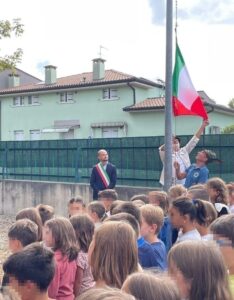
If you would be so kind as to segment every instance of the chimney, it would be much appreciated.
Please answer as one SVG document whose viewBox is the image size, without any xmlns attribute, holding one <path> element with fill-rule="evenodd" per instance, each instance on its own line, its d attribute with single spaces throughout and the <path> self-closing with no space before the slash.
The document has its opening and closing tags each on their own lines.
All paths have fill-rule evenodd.
<svg viewBox="0 0 234 300">
<path fill-rule="evenodd" d="M 47 84 L 47 85 L 56 83 L 57 79 L 56 70 L 57 67 L 56 67 L 52 65 L 48 65 L 46 66 L 45 67 L 45 84 Z"/>
<path fill-rule="evenodd" d="M 97 59 L 93 59 L 93 80 L 100 80 L 105 78 L 105 60 L 101 58 L 95 58 Z"/>
<path fill-rule="evenodd" d="M 9 88 L 16 87 L 20 85 L 20 76 L 17 74 L 9 74 L 8 77 L 8 86 Z"/>
</svg>

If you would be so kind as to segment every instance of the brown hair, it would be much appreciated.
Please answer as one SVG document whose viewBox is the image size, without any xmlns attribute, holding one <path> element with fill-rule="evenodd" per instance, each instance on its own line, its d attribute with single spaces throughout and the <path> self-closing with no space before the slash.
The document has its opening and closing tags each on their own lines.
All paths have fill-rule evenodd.
<svg viewBox="0 0 234 300">
<path fill-rule="evenodd" d="M 173 271 L 174 267 L 178 268 L 182 273 L 186 280 L 188 280 L 191 284 L 189 291 L 189 299 L 192 300 L 204 299 L 211 300 L 230 300 L 232 299 L 229 287 L 226 267 L 222 256 L 218 247 L 213 243 L 205 241 L 206 242 L 198 241 L 185 241 L 182 243 L 176 244 L 169 252 L 168 256 L 169 268 L 169 272 L 173 275 Z"/>
<path fill-rule="evenodd" d="M 112 189 L 107 189 L 102 191 L 101 190 L 98 194 L 98 198 L 100 199 L 101 198 L 107 198 L 113 201 L 117 200 L 118 199 L 118 195 L 116 191 Z"/>
<path fill-rule="evenodd" d="M 130 201 L 141 200 L 146 204 L 149 203 L 148 196 L 144 194 L 137 194 L 139 195 L 135 195 L 130 198 Z"/>
<path fill-rule="evenodd" d="M 52 206 L 43 204 L 39 204 L 36 208 L 38 211 L 40 215 L 42 222 L 42 223 L 44 226 L 45 222 L 53 218 L 54 216 L 54 208 Z"/>
<path fill-rule="evenodd" d="M 151 198 L 153 201 L 153 203 L 149 203 L 153 205 L 157 203 L 154 202 L 156 202 L 160 203 L 158 204 L 162 209 L 165 214 L 168 212 L 169 206 L 169 202 L 167 193 L 163 191 L 152 191 L 148 193 L 150 199 Z"/>
<path fill-rule="evenodd" d="M 196 220 L 199 225 L 202 226 L 208 227 L 217 217 L 217 213 L 214 207 L 210 202 L 201 200 L 202 199 L 197 199 L 193 200 L 193 204 L 194 204 L 197 210 L 196 216 Z"/>
<path fill-rule="evenodd" d="M 119 205 L 125 202 L 126 201 L 121 200 L 117 200 L 113 202 L 110 207 L 110 214 L 112 215 L 114 209 Z"/>
<path fill-rule="evenodd" d="M 143 201 L 139 199 L 140 200 L 133 200 L 132 203 L 138 207 L 140 208 L 141 207 L 145 205 L 146 203 Z"/>
<path fill-rule="evenodd" d="M 97 213 L 96 214 L 101 221 L 102 221 L 102 220 L 105 216 L 105 208 L 103 204 L 101 202 L 97 201 L 94 201 L 90 203 L 89 204 L 87 208 L 87 209 L 93 213 Z"/>
<path fill-rule="evenodd" d="M 152 273 L 144 272 L 142 273 L 135 273 L 129 276 L 124 283 L 122 289 L 126 292 L 132 295 L 137 299 L 155 300 L 156 298 L 162 300 L 180 300 L 179 292 L 177 287 L 173 280 L 169 277 L 164 275 L 157 275 Z"/>
<path fill-rule="evenodd" d="M 222 216 L 217 219 L 211 224 L 210 229 L 213 233 L 227 238 L 232 242 L 233 248 L 234 246 L 234 214 L 229 214 L 231 215 L 226 215 Z"/>
<path fill-rule="evenodd" d="M 113 221 L 104 223 L 95 233 L 94 238 L 94 248 L 91 257 L 91 264 L 93 276 L 95 281 L 99 280 L 103 280 L 107 285 L 116 287 L 120 288 L 128 275 L 138 270 L 138 254 L 135 234 L 132 228 L 129 224 L 122 222 L 117 222 Z"/>
<path fill-rule="evenodd" d="M 81 295 L 79 296 L 79 300 L 135 300 L 135 298 L 131 295 L 127 294 L 122 291 L 118 289 L 115 289 L 106 287 L 104 288 L 94 288 L 90 289 Z"/>
<path fill-rule="evenodd" d="M 75 231 L 76 236 L 79 247 L 83 252 L 87 253 L 91 242 L 93 237 L 94 231 L 95 228 L 94 223 L 88 215 L 83 215 L 85 214 L 81 215 L 76 215 L 71 217 L 70 220 L 71 223 Z"/>
<path fill-rule="evenodd" d="M 134 205 L 132 202 L 128 201 L 122 203 L 113 209 L 112 214 L 113 215 L 118 213 L 125 212 L 130 214 L 134 216 L 140 225 L 141 225 L 141 215 L 140 208 Z"/>
<path fill-rule="evenodd" d="M 39 213 L 37 209 L 33 207 L 29 207 L 31 208 L 26 208 L 19 211 L 16 216 L 16 220 L 25 219 L 29 219 L 35 223 L 38 227 L 38 241 L 41 241 L 42 239 L 42 221 Z"/>
<path fill-rule="evenodd" d="M 201 199 L 207 201 L 209 201 L 209 195 L 207 190 L 204 186 L 201 188 L 193 188 L 188 190 L 187 195 L 189 198 L 194 199 Z"/>
<path fill-rule="evenodd" d="M 175 185 L 171 187 L 170 188 L 168 192 L 168 197 L 169 195 L 170 200 L 173 200 L 179 197 L 187 195 L 186 194 L 187 190 L 183 185 L 179 184 L 178 184 L 176 185 Z"/>
<path fill-rule="evenodd" d="M 24 247 L 28 245 L 37 241 L 38 239 L 38 227 L 35 223 L 28 219 L 23 219 L 15 222 L 10 228 L 8 232 L 8 236 L 10 239 L 14 239 L 19 240 L 23 247 Z"/>
<path fill-rule="evenodd" d="M 146 204 L 146 205 L 141 207 L 140 210 L 141 210 L 141 214 L 147 224 L 150 225 L 156 224 L 157 226 L 155 234 L 158 234 L 161 229 L 162 226 L 164 221 L 164 214 L 162 208 L 158 206 L 154 206 L 150 204 Z"/>
<path fill-rule="evenodd" d="M 119 214 L 112 215 L 105 220 L 105 222 L 112 221 L 124 221 L 130 224 L 136 234 L 136 239 L 138 239 L 140 232 L 140 226 L 135 217 L 132 215 L 128 213 L 123 212 L 121 213 L 117 213 Z"/>
<path fill-rule="evenodd" d="M 218 196 L 214 199 L 210 199 L 212 203 L 222 203 L 226 205 L 228 204 L 228 191 L 224 181 L 220 178 L 216 177 L 214 178 L 212 178 L 207 181 L 207 188 L 210 189 L 208 188 L 214 189 L 217 193 L 218 191 Z"/>
<path fill-rule="evenodd" d="M 82 197 L 78 195 L 79 196 L 74 197 L 69 200 L 68 205 L 75 203 L 80 203 L 84 209 L 86 206 Z"/>
<path fill-rule="evenodd" d="M 57 217 L 46 222 L 45 225 L 47 227 L 51 230 L 52 235 L 54 239 L 54 244 L 53 251 L 60 250 L 62 254 L 67 256 L 70 262 L 76 259 L 78 254 L 78 248 L 76 244 L 76 239 L 75 232 L 69 220 L 63 217 Z"/>
</svg>

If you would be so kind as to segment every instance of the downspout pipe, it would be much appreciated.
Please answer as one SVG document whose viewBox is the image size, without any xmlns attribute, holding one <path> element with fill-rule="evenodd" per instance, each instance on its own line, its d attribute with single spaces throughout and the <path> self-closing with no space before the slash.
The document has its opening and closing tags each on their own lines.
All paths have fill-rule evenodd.
<svg viewBox="0 0 234 300">
<path fill-rule="evenodd" d="M 134 87 L 128 82 L 127 85 L 132 89 L 133 93 L 133 105 L 137 104 L 136 103 L 136 91 Z"/>
</svg>

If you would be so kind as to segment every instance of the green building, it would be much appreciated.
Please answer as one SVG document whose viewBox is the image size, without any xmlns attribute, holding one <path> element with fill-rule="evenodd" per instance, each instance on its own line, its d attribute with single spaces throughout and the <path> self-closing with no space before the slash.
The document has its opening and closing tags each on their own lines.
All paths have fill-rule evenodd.
<svg viewBox="0 0 234 300">
<path fill-rule="evenodd" d="M 0 128 L 1 140 L 30 140 L 88 138 L 117 137 L 128 137 L 164 135 L 164 86 L 160 84 L 141 77 L 137 77 L 113 70 L 105 70 L 105 60 L 101 58 L 93 59 L 93 68 L 92 72 L 78 74 L 60 78 L 56 77 L 56 67 L 50 65 L 45 67 L 45 82 L 22 84 L 19 76 L 11 75 L 9 79 L 9 87 L 0 89 L 0 101 L 1 124 Z M 206 133 L 219 133 L 221 129 L 234 123 L 234 110 L 218 105 L 203 92 L 199 92 L 210 115 L 210 125 Z M 174 123 L 174 131 L 178 134 L 192 134 L 201 123 L 201 119 L 197 117 L 177 117 Z"/>
</svg>

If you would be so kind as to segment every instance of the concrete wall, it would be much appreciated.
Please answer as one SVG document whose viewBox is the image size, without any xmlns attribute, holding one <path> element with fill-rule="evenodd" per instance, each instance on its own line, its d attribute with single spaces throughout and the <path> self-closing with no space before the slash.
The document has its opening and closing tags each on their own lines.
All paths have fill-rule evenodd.
<svg viewBox="0 0 234 300">
<path fill-rule="evenodd" d="M 27 207 L 35 206 L 41 203 L 52 205 L 55 209 L 56 214 L 67 216 L 67 203 L 69 199 L 77 195 L 81 195 L 87 203 L 92 200 L 92 192 L 90 189 L 88 184 L 62 183 L 47 182 L 35 181 L 5 180 L 0 182 L 0 214 L 14 215 L 20 210 Z M 148 188 L 136 187 L 120 186 L 115 189 L 119 195 L 119 199 L 124 200 L 130 199 L 133 195 L 145 193 L 153 189 Z"/>
</svg>

